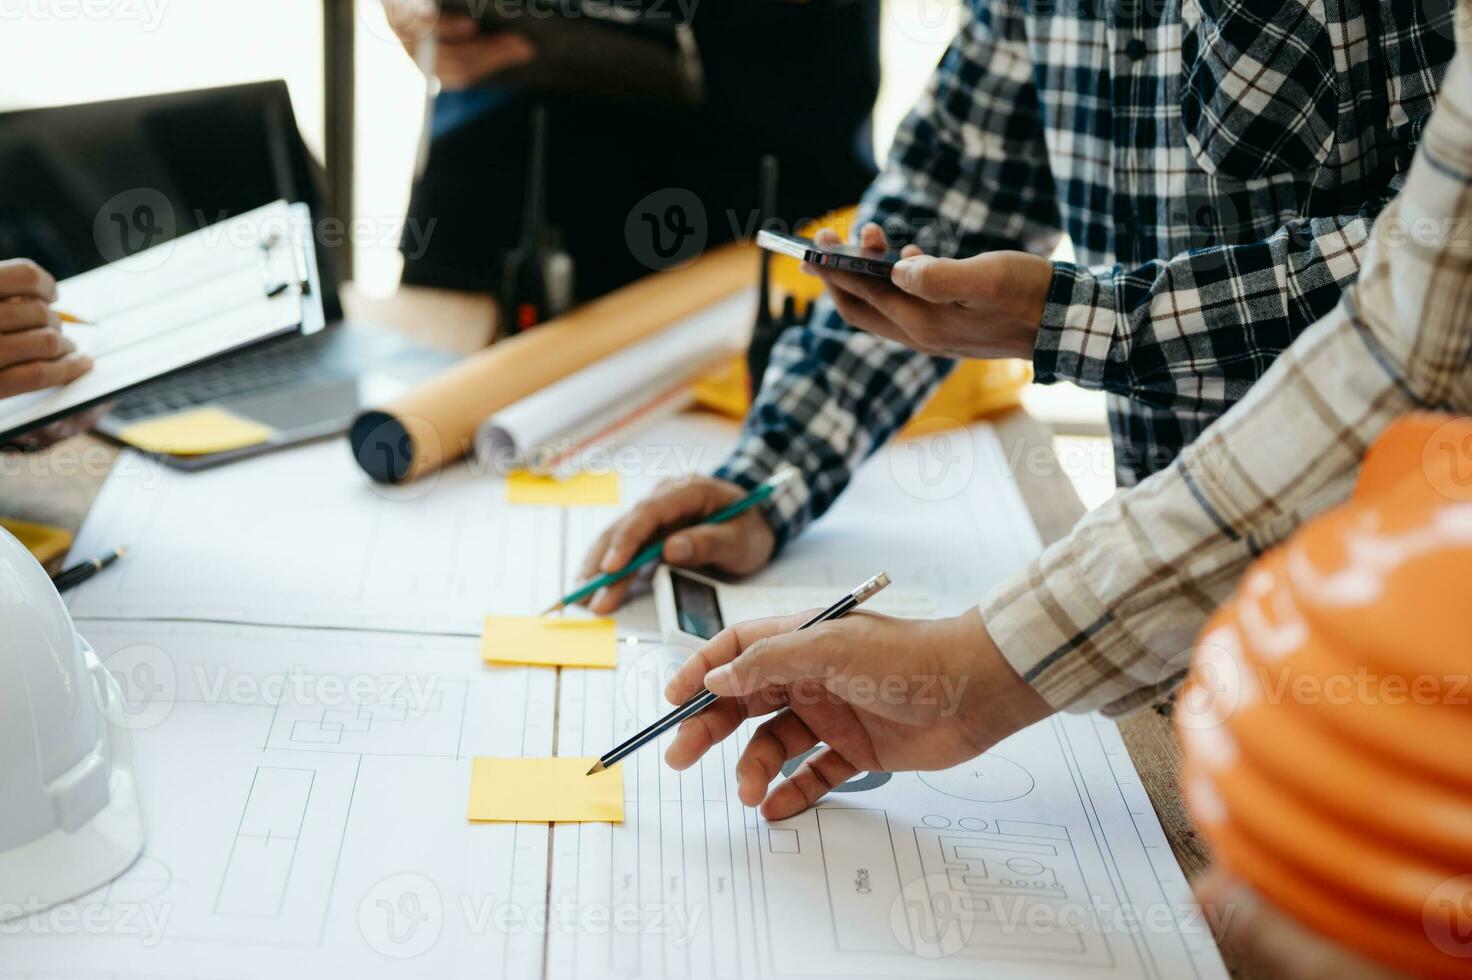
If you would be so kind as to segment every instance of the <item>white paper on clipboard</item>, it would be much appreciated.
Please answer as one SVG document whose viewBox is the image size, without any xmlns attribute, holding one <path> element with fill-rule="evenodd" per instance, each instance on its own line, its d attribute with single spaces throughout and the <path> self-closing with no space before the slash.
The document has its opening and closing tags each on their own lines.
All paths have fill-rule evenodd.
<svg viewBox="0 0 1472 980">
<path fill-rule="evenodd" d="M 0 399 L 0 436 L 22 432 L 47 420 L 97 402 L 156 377 L 295 328 L 303 323 L 303 284 L 309 281 L 307 240 L 311 222 L 305 206 L 278 201 L 58 283 L 57 306 L 90 322 L 63 328 L 79 349 L 95 358 L 93 370 L 65 386 Z"/>
</svg>

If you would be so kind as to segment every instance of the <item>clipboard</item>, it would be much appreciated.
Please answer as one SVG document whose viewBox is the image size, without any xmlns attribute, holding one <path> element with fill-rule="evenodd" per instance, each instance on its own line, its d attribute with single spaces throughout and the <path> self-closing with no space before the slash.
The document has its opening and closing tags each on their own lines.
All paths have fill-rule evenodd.
<svg viewBox="0 0 1472 980">
<path fill-rule="evenodd" d="M 655 4 L 648 10 L 612 0 L 519 0 L 515 3 L 487 3 L 482 0 L 441 0 L 441 10 L 477 19 L 484 33 L 515 32 L 527 38 L 537 51 L 531 63 L 496 73 L 497 84 L 520 85 L 541 91 L 633 99 L 691 105 L 705 101 L 704 70 L 692 28 L 676 4 Z"/>
<path fill-rule="evenodd" d="M 63 327 L 80 351 L 94 357 L 94 369 L 67 385 L 0 399 L 0 440 L 15 436 L 111 399 L 158 378 L 301 327 L 307 318 L 305 299 L 313 295 L 309 257 L 310 216 L 307 207 L 280 200 L 58 283 L 58 306 L 89 321 Z"/>
</svg>

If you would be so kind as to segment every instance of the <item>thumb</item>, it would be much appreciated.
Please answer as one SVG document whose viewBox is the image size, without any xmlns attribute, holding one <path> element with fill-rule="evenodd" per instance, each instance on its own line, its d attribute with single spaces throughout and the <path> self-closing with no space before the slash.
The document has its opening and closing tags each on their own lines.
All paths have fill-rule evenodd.
<svg viewBox="0 0 1472 980">
<path fill-rule="evenodd" d="M 925 255 L 916 255 L 901 259 L 893 268 L 891 278 L 893 283 L 905 292 L 931 302 L 947 302 L 966 298 L 970 292 L 967 271 L 963 263 L 957 260 Z"/>
</svg>

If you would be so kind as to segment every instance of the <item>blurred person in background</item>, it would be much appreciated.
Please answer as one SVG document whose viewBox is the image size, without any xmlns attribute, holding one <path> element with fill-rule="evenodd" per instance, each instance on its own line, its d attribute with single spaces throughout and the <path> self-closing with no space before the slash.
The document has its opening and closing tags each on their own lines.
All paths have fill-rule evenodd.
<svg viewBox="0 0 1472 980">
<path fill-rule="evenodd" d="M 73 341 L 65 336 L 61 320 L 51 306 L 56 297 L 56 281 L 46 270 L 27 259 L 0 260 L 0 399 L 42 390 L 71 382 L 91 369 L 92 358 L 78 352 Z M 34 449 L 54 442 L 91 427 L 100 416 L 101 411 L 93 410 L 55 423 L 20 437 L 12 448 Z"/>
<path fill-rule="evenodd" d="M 391 23 L 412 57 L 419 39 L 433 30 L 438 48 L 436 74 L 443 88 L 434 105 L 431 148 L 425 172 L 414 188 L 408 216 L 411 227 L 434 228 L 426 243 L 405 252 L 404 284 L 497 292 L 504 254 L 517 244 L 522 227 L 529 151 L 529 114 L 534 103 L 545 105 L 549 127 L 545 192 L 549 219 L 573 261 L 577 300 L 591 299 L 649 273 L 659 259 L 627 239 L 626 224 L 640 202 L 662 221 L 673 206 L 668 233 L 678 237 L 682 228 L 709 247 L 729 240 L 754 238 L 758 218 L 760 160 L 771 153 L 781 165 L 777 214 L 789 224 L 855 203 L 874 175 L 870 114 L 879 86 L 879 0 L 702 0 L 686 5 L 704 77 L 705 100 L 697 104 L 540 91 L 498 83 L 498 75 L 536 60 L 533 44 L 514 30 L 484 34 L 474 19 L 441 12 L 433 0 L 383 0 Z M 640 5 L 677 17 L 681 4 L 652 2 Z"/>
</svg>

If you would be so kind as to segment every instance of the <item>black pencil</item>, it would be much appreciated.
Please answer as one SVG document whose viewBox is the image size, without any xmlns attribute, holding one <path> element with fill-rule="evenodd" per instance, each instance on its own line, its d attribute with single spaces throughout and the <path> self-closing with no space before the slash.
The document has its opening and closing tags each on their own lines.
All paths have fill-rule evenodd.
<svg viewBox="0 0 1472 980">
<path fill-rule="evenodd" d="M 720 697 L 703 689 L 672 711 L 603 755 L 586 774 L 591 775 L 605 770 L 686 719 L 694 716 L 716 702 Z M 796 628 L 802 630 L 818 624 L 844 616 L 890 584 L 889 576 L 881 572 Z"/>
<path fill-rule="evenodd" d="M 125 555 L 126 549 L 120 548 L 110 554 L 76 565 L 57 574 L 52 580 L 58 592 L 65 592 L 86 582 Z"/>
</svg>

